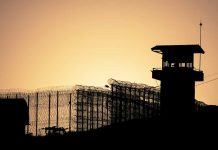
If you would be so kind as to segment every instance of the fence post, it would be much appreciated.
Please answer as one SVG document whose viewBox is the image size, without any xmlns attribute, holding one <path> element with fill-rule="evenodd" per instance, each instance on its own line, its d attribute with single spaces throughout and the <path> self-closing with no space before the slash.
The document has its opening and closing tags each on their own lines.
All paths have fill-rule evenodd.
<svg viewBox="0 0 218 150">
<path fill-rule="evenodd" d="M 59 92 L 57 90 L 57 109 L 56 107 L 57 110 L 56 121 L 56 125 L 57 129 L 58 127 L 59 123 L 58 125 L 59 118 L 58 114 L 59 115 L 58 109 L 59 105 Z"/>
<path fill-rule="evenodd" d="M 28 96 L 28 100 L 27 98 L 28 102 L 27 101 L 28 105 L 27 103 L 28 108 L 28 115 L 29 113 L 29 103 L 30 99 L 29 98 L 29 94 Z M 29 132 L 29 124 L 28 122 L 27 129 L 27 135 Z"/>
<path fill-rule="evenodd" d="M 49 92 L 49 104 L 48 109 L 49 107 L 48 118 L 48 127 L 50 127 L 50 114 L 51 102 L 51 94 Z"/>
<path fill-rule="evenodd" d="M 130 94 L 129 101 L 129 120 L 131 120 L 131 114 L 132 116 L 131 112 L 132 114 L 131 108 L 132 110 L 131 102 L 132 104 L 131 95 L 132 97 L 131 93 L 132 95 L 131 86 L 129 89 Z"/>
<path fill-rule="evenodd" d="M 38 136 L 38 95 L 39 93 L 37 91 L 36 96 L 36 136 Z"/>
<path fill-rule="evenodd" d="M 86 122 L 87 126 L 86 124 L 87 130 L 86 128 L 87 132 L 89 128 L 89 120 L 90 116 L 89 118 L 89 112 L 92 110 L 89 110 L 89 99 L 87 91 L 85 95 L 86 95 L 86 112 L 87 110 L 86 115 L 87 115 L 86 120 Z"/>
<path fill-rule="evenodd" d="M 69 132 L 71 132 L 71 99 L 72 93 L 70 93 L 69 107 Z"/>
<path fill-rule="evenodd" d="M 76 117 L 77 119 L 76 124 L 77 122 L 77 130 L 78 132 L 80 128 L 79 127 L 79 122 L 80 124 L 79 119 L 79 110 L 80 112 L 79 107 L 79 100 L 80 96 L 81 92 L 80 94 L 81 91 L 79 90 L 75 91 L 77 92 L 77 95 L 76 100 L 77 98 L 76 102 L 77 112 L 75 113 L 77 113 Z"/>
<path fill-rule="evenodd" d="M 102 107 L 101 105 L 102 109 L 101 112 L 102 110 L 102 119 L 101 117 L 102 121 L 102 128 L 104 124 L 104 93 L 100 93 L 102 94 Z"/>
<path fill-rule="evenodd" d="M 97 117 L 97 127 L 98 129 L 99 119 L 99 106 L 98 108 L 99 104 L 98 105 L 99 98 L 99 94 L 100 93 L 96 92 L 97 98 L 96 97 L 97 103 L 96 101 L 97 109 L 97 115 L 96 113 Z"/>
</svg>

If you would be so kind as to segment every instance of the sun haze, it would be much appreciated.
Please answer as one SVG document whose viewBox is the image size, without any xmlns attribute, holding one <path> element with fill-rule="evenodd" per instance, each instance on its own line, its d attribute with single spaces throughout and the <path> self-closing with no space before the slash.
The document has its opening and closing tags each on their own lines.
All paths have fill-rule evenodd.
<svg viewBox="0 0 218 150">
<path fill-rule="evenodd" d="M 161 56 L 151 52 L 151 47 L 160 44 L 199 44 L 199 24 L 201 19 L 203 24 L 202 29 L 202 46 L 206 53 L 202 57 L 202 65 L 201 67 L 205 74 L 205 81 L 213 79 L 217 77 L 217 62 L 218 54 L 216 51 L 218 48 L 217 42 L 218 36 L 217 0 L 189 0 L 185 1 L 177 0 L 153 0 L 151 1 L 143 0 L 54 0 L 0 0 L 0 60 L 1 64 L 0 83 L 0 89 L 16 88 L 31 89 L 50 86 L 68 85 L 81 84 L 99 86 L 104 86 L 108 78 L 112 78 L 151 85 L 156 85 L 160 83 L 151 78 L 151 70 L 155 67 L 161 67 Z M 196 98 L 209 104 L 218 104 L 218 97 L 216 93 L 216 88 L 218 82 L 214 80 L 215 81 L 196 86 Z M 196 56 L 196 62 L 195 67 L 198 67 L 198 60 L 199 56 Z"/>
</svg>

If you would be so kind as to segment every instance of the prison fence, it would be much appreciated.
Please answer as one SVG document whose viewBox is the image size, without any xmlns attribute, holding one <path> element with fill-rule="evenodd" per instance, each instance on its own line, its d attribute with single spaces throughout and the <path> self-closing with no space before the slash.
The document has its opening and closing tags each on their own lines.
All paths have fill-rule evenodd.
<svg viewBox="0 0 218 150">
<path fill-rule="evenodd" d="M 76 95 L 76 100 L 74 104 L 76 106 L 75 111 L 76 109 L 76 130 L 79 131 L 86 131 L 102 127 L 110 124 L 110 108 L 111 94 L 110 90 L 102 88 L 95 87 L 89 86 L 77 86 L 76 91 L 75 89 Z"/>
<path fill-rule="evenodd" d="M 125 81 L 121 81 L 109 78 L 107 87 L 100 87 L 76 85 L 77 86 L 68 87 L 40 89 L 33 91 L 26 91 L 16 90 L 18 91 L 10 90 L 0 91 L 0 98 L 24 98 L 27 103 L 29 111 L 29 125 L 26 126 L 26 133 L 36 135 L 34 136 L 45 135 L 45 128 L 50 127 L 63 128 L 67 131 L 72 132 L 77 132 L 86 131 L 121 122 L 134 119 L 141 119 L 150 118 L 160 115 L 160 90 L 154 87 L 143 84 L 133 83 Z M 204 102 L 196 101 L 196 109 L 205 105 Z"/>
<path fill-rule="evenodd" d="M 75 129 L 73 122 L 73 114 L 75 114 L 73 110 L 73 105 L 70 104 L 71 100 L 72 102 L 74 97 L 73 94 L 73 89 L 62 89 L 56 90 L 52 89 L 54 90 L 39 90 L 27 92 L 4 92 L 0 93 L 0 98 L 24 98 L 26 101 L 28 106 L 29 114 L 29 125 L 26 126 L 26 133 L 28 134 L 32 134 L 37 136 L 40 135 L 45 135 L 45 127 L 53 127 L 51 126 L 59 127 L 63 127 L 69 131 Z"/>
<path fill-rule="evenodd" d="M 159 115 L 159 107 L 160 103 L 159 98 L 159 90 L 154 87 L 149 86 L 145 84 L 140 84 L 132 83 L 125 81 L 120 81 L 112 79 L 108 79 L 109 89 L 92 87 L 84 86 L 78 87 L 76 91 L 76 103 L 75 101 L 76 109 L 76 113 L 77 111 L 76 117 L 77 131 L 85 131 L 113 124 L 122 122 L 133 119 L 143 119 Z"/>
<path fill-rule="evenodd" d="M 159 91 L 160 90 L 155 87 L 149 86 L 145 84 L 141 84 L 133 83 L 125 81 L 121 81 L 112 79 L 109 79 L 108 82 L 110 84 L 111 88 L 111 98 L 112 102 L 111 111 L 111 123 L 117 123 L 122 122 L 133 119 L 143 119 L 158 116 L 160 111 L 160 96 Z"/>
</svg>

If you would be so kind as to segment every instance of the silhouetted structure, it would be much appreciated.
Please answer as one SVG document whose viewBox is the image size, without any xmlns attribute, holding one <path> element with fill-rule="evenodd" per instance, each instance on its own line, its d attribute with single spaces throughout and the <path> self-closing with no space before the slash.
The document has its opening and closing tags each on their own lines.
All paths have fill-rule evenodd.
<svg viewBox="0 0 218 150">
<path fill-rule="evenodd" d="M 152 51 L 162 54 L 162 69 L 153 69 L 152 74 L 153 78 L 161 81 L 161 90 L 160 94 L 161 104 L 161 113 L 162 117 L 177 118 L 181 118 L 182 117 L 186 118 L 192 114 L 195 110 L 195 81 L 203 81 L 203 71 L 194 69 L 194 53 L 204 53 L 204 50 L 198 45 L 159 45 L 152 48 Z"/>
<path fill-rule="evenodd" d="M 76 131 L 86 131 L 99 128 L 111 124 L 110 109 L 111 105 L 111 101 L 110 90 L 97 87 L 89 86 L 76 86 L 75 94 L 75 99 L 74 104 L 76 120 Z"/>
<path fill-rule="evenodd" d="M 156 88 L 145 84 L 133 83 L 125 81 L 121 81 L 112 79 L 109 79 L 108 82 L 110 84 L 111 90 L 111 110 L 110 108 L 111 115 L 111 124 L 123 122 L 130 120 L 137 119 L 144 119 L 151 118 L 155 116 L 159 116 L 159 108 L 160 104 L 159 89 Z"/>
<path fill-rule="evenodd" d="M 27 104 L 25 100 L 23 99 L 0 99 L 0 131 L 1 129 L 0 134 L 1 139 L 7 137 L 13 138 L 14 137 L 18 138 L 19 137 L 23 137 L 25 134 L 25 126 L 29 124 L 29 114 Z"/>
<path fill-rule="evenodd" d="M 75 89 L 76 94 L 74 94 L 76 99 L 75 103 L 76 115 L 76 131 L 86 131 L 103 127 L 109 125 L 119 123 L 130 120 L 137 119 L 145 119 L 160 115 L 159 114 L 159 90 L 151 86 L 144 84 L 131 83 L 131 82 L 115 80 L 113 79 L 109 79 L 108 82 L 110 86 L 106 86 L 112 90 L 88 86 L 76 86 L 76 91 Z"/>
<path fill-rule="evenodd" d="M 67 87 L 43 89 L 31 92 L 0 92 L 0 97 L 9 100 L 19 98 L 25 98 L 29 112 L 29 125 L 26 126 L 26 133 L 38 136 L 48 135 L 49 129 L 66 129 L 66 132 L 78 131 L 79 132 L 92 130 L 110 125 L 137 119 L 147 119 L 159 116 L 160 112 L 160 89 L 145 84 L 133 83 L 126 81 L 121 81 L 109 78 L 107 88 L 96 87 L 92 86 L 85 86 L 79 85 L 67 88 Z M 196 100 L 195 106 L 197 111 L 206 105 L 202 102 Z M 178 105 L 183 105 L 183 103 L 178 102 Z"/>
</svg>

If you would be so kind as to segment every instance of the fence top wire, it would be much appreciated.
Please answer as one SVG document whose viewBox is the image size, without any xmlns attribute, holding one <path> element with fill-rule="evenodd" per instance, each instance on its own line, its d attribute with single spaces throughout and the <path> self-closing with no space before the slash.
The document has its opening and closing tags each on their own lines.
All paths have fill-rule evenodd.
<svg viewBox="0 0 218 150">
<path fill-rule="evenodd" d="M 41 95 L 39 96 L 45 95 L 43 96 L 53 95 L 57 94 L 57 92 L 60 94 L 70 93 L 75 94 L 77 90 L 78 91 L 84 91 L 93 92 L 109 94 L 110 92 L 110 90 L 105 88 L 92 86 L 80 85 L 76 85 L 74 86 L 57 86 L 51 87 L 39 88 L 34 90 L 16 89 L 0 89 L 0 96 L 11 95 L 17 95 L 28 96 L 26 95 L 32 96 L 36 94 L 37 93 Z"/>
<path fill-rule="evenodd" d="M 79 90 L 83 91 L 92 92 L 107 93 L 110 93 L 110 90 L 105 88 L 92 86 L 77 85 L 76 84 L 75 89 L 77 91 L 81 91 Z"/>
<path fill-rule="evenodd" d="M 148 86 L 147 84 L 137 83 L 133 83 L 128 81 L 124 81 L 116 80 L 111 78 L 109 79 L 108 80 L 108 84 L 110 85 L 114 85 L 121 86 L 129 88 L 144 89 L 144 88 L 147 89 L 151 89 L 153 91 L 159 92 L 159 88 L 152 86 Z"/>
<path fill-rule="evenodd" d="M 33 96 L 37 93 L 39 93 L 41 95 L 48 96 L 49 94 L 53 95 L 57 93 L 57 90 L 60 94 L 69 93 L 73 93 L 74 89 L 75 90 L 74 86 L 57 86 L 53 87 L 40 88 L 33 90 L 17 89 L 0 89 L 0 95 L 19 95 L 26 96 L 30 95 L 28 96 Z"/>
<path fill-rule="evenodd" d="M 17 88 L 15 89 L 11 88 L 13 89 L 0 89 L 0 93 L 4 94 L 5 93 L 25 93 L 29 92 L 29 91 L 25 89 L 21 89 Z"/>
<path fill-rule="evenodd" d="M 108 94 L 111 92 L 109 88 L 103 87 L 90 86 L 82 85 L 76 85 L 74 86 L 55 86 L 51 87 L 39 88 L 34 90 L 18 89 L 0 89 L 0 94 L 3 95 L 9 94 L 10 95 L 29 95 L 29 96 L 39 93 L 46 96 L 46 95 L 50 94 L 53 95 L 57 93 L 58 90 L 59 94 L 66 93 L 76 93 L 76 91 L 80 91 L 95 92 L 103 93 Z M 111 78 L 109 79 L 108 80 L 108 84 L 111 85 L 115 85 L 129 88 L 144 89 L 151 90 L 155 92 L 159 92 L 160 91 L 159 88 L 152 86 L 148 86 L 147 84 L 137 83 L 133 83 L 128 81 L 124 81 L 116 80 Z"/>
</svg>

